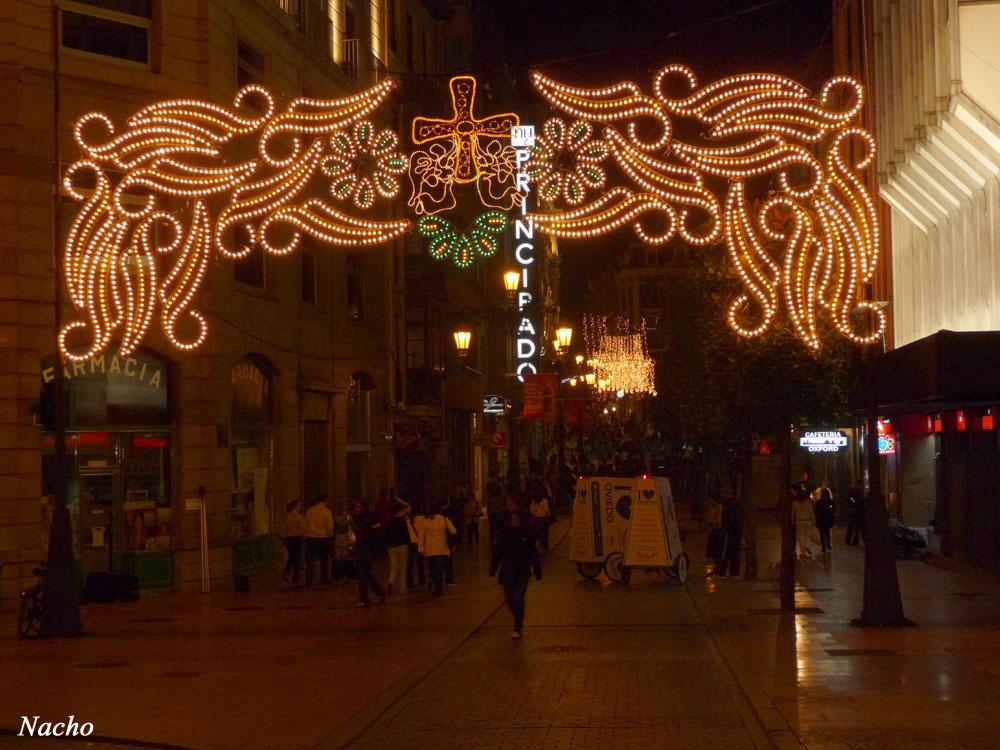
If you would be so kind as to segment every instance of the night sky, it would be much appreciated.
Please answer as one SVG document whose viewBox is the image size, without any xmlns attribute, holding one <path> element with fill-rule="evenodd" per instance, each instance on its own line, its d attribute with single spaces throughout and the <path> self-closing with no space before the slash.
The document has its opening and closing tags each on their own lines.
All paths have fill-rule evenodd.
<svg viewBox="0 0 1000 750">
<path fill-rule="evenodd" d="M 529 100 L 544 104 L 531 89 L 527 76 L 535 68 L 560 81 L 586 86 L 608 85 L 627 78 L 647 89 L 655 72 L 668 62 L 681 62 L 694 70 L 702 83 L 739 72 L 764 71 L 789 75 L 812 87 L 821 84 L 831 73 L 830 47 L 831 19 L 834 0 L 630 0 L 619 2 L 602 0 L 480 0 L 493 6 L 509 65 L 525 105 L 518 109 L 527 116 Z M 632 230 L 621 230 L 599 241 L 563 243 L 564 268 L 561 300 L 566 316 L 578 318 L 586 309 L 587 280 L 606 269 L 610 250 L 633 241 Z M 547 115 L 545 106 L 537 111 L 538 126 Z"/>
</svg>

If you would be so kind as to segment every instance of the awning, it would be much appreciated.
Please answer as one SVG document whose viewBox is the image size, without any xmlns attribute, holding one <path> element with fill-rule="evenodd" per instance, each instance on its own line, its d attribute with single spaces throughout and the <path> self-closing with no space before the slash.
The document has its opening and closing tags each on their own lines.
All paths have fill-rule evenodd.
<svg viewBox="0 0 1000 750">
<path fill-rule="evenodd" d="M 876 357 L 875 389 L 880 412 L 928 411 L 956 406 L 991 405 L 1000 403 L 1000 331 L 960 332 L 942 330 L 934 334 Z"/>
</svg>

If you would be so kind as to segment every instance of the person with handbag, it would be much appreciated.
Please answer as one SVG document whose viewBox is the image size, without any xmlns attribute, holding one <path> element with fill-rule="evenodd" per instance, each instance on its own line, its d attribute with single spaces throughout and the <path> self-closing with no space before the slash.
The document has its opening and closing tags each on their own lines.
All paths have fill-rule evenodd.
<svg viewBox="0 0 1000 750">
<path fill-rule="evenodd" d="M 447 563 L 451 555 L 451 548 L 448 535 L 456 535 L 457 531 L 452 523 L 441 511 L 442 502 L 437 509 L 426 513 L 419 527 L 420 540 L 419 545 L 430 568 L 430 577 L 433 593 L 437 596 L 441 595 L 444 587 Z"/>
</svg>

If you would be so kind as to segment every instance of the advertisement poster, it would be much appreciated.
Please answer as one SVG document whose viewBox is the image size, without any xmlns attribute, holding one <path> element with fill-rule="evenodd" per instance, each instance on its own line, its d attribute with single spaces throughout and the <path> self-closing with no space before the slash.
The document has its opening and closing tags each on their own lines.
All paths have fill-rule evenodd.
<svg viewBox="0 0 1000 750">
<path fill-rule="evenodd" d="M 574 506 L 571 542 L 571 560 L 575 562 L 602 562 L 612 553 L 624 550 L 629 531 L 629 519 L 631 515 L 634 480 L 630 478 L 608 477 L 586 477 L 578 480 Z"/>
<path fill-rule="evenodd" d="M 524 400 L 523 419 L 554 419 L 556 415 L 556 398 L 558 381 L 555 373 L 543 373 L 533 374 L 527 373 L 524 377 Z"/>
<path fill-rule="evenodd" d="M 673 508 L 669 480 L 662 478 L 637 479 L 625 561 L 625 565 L 637 567 L 669 567 L 680 552 L 679 534 Z"/>
</svg>

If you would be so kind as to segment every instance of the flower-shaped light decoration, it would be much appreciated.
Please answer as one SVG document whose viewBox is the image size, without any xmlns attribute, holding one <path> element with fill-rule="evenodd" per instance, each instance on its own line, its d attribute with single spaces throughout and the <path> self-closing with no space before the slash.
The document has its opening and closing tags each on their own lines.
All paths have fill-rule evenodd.
<svg viewBox="0 0 1000 750">
<path fill-rule="evenodd" d="M 490 210 L 482 214 L 474 220 L 467 234 L 457 229 L 447 220 L 438 216 L 425 216 L 418 221 L 417 231 L 428 240 L 429 253 L 435 260 L 443 260 L 450 257 L 459 268 L 469 268 L 478 256 L 487 257 L 493 256 L 498 248 L 497 238 L 502 235 L 507 225 L 506 215 L 500 211 Z"/>
<path fill-rule="evenodd" d="M 599 191 L 604 189 L 606 174 L 600 164 L 608 155 L 608 148 L 604 141 L 593 138 L 593 130 L 590 122 L 576 121 L 567 126 L 560 118 L 553 117 L 546 121 L 541 134 L 537 136 L 527 166 L 527 172 L 531 180 L 537 183 L 538 194 L 541 200 L 550 205 L 561 201 L 570 206 L 578 206 L 585 199 L 587 190 Z"/>
<path fill-rule="evenodd" d="M 322 170 L 325 175 L 332 178 L 330 189 L 333 197 L 339 200 L 345 200 L 350 197 L 358 208 L 367 209 L 374 204 L 376 195 L 389 200 L 397 195 L 401 186 L 397 177 L 405 172 L 407 167 L 406 157 L 401 154 L 397 135 L 393 131 L 383 130 L 377 133 L 374 125 L 369 121 L 358 122 L 350 131 L 338 131 L 330 137 L 332 153 L 323 163 Z"/>
</svg>

